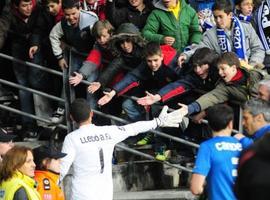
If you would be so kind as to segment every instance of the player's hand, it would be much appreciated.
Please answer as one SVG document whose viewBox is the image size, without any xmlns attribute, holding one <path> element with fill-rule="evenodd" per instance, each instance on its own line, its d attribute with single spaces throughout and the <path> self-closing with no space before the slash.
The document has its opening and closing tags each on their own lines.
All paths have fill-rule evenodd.
<svg viewBox="0 0 270 200">
<path fill-rule="evenodd" d="M 153 94 L 148 92 L 147 90 L 146 92 L 146 96 L 139 98 L 137 101 L 138 104 L 144 106 L 148 106 L 153 104 L 161 100 L 161 98 L 159 94 L 153 95 Z"/>
<path fill-rule="evenodd" d="M 159 116 L 158 119 L 160 119 L 161 123 L 159 126 L 164 127 L 166 126 L 171 127 L 178 127 L 181 122 L 183 121 L 183 117 L 188 114 L 188 106 L 184 104 L 179 103 L 177 104 L 181 106 L 181 108 L 176 110 L 168 114 L 167 112 L 168 108 L 169 107 L 165 106 L 164 107 Z"/>
<path fill-rule="evenodd" d="M 64 58 L 60 59 L 60 61 L 59 59 L 58 64 L 63 71 L 64 69 L 69 67 L 68 66 Z"/>
<path fill-rule="evenodd" d="M 178 63 L 177 61 L 179 67 L 182 68 L 183 63 L 187 60 L 187 56 L 185 54 L 181 54 L 178 59 Z"/>
<path fill-rule="evenodd" d="M 90 84 L 87 89 L 89 93 L 93 93 L 91 94 L 95 93 L 101 86 L 101 83 L 99 82 L 94 82 L 90 83 Z"/>
<path fill-rule="evenodd" d="M 175 38 L 174 37 L 166 36 L 163 38 L 164 45 L 165 44 L 172 46 L 175 41 Z"/>
<path fill-rule="evenodd" d="M 168 111 L 168 106 L 164 106 L 158 118 L 157 117 L 157 122 L 158 126 L 163 127 L 179 127 L 180 122 L 181 124 L 182 119 L 179 112 L 179 109 L 174 111 L 170 113 L 166 112 Z"/>
<path fill-rule="evenodd" d="M 71 76 L 69 79 L 69 83 L 74 86 L 76 86 L 81 82 L 83 78 L 82 74 L 75 72 L 74 71 L 74 76 Z"/>
<path fill-rule="evenodd" d="M 116 94 L 115 90 L 113 90 L 109 92 L 103 92 L 105 95 L 98 100 L 98 105 L 102 106 L 106 104 L 110 101 L 111 101 L 111 100 L 115 95 Z"/>
<path fill-rule="evenodd" d="M 34 58 L 34 54 L 38 51 L 38 46 L 32 46 L 31 48 L 30 46 L 29 53 L 29 58 L 32 59 Z"/>
</svg>

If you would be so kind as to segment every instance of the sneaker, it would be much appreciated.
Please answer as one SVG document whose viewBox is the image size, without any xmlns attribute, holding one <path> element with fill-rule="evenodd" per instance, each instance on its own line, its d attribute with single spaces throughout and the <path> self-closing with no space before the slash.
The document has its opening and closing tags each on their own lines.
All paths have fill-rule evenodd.
<svg viewBox="0 0 270 200">
<path fill-rule="evenodd" d="M 136 145 L 141 146 L 149 144 L 152 142 L 152 137 L 153 139 L 152 133 L 148 133 L 145 137 L 137 142 Z"/>
<path fill-rule="evenodd" d="M 156 153 L 155 159 L 161 161 L 165 161 L 169 159 L 170 157 L 170 156 L 171 151 L 170 150 L 166 150 L 166 151 Z"/>
<path fill-rule="evenodd" d="M 56 124 L 61 123 L 64 119 L 64 115 L 65 109 L 58 107 L 57 109 L 53 114 L 51 118 L 51 122 Z"/>
</svg>

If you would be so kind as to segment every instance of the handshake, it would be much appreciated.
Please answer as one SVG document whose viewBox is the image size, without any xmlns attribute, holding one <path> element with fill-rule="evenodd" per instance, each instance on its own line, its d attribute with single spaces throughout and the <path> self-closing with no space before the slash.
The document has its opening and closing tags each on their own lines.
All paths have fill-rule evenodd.
<svg viewBox="0 0 270 200">
<path fill-rule="evenodd" d="M 186 105 L 182 104 L 179 103 L 178 105 L 182 106 L 181 108 L 173 111 L 169 113 L 168 112 L 168 106 L 164 106 L 158 118 L 155 118 L 159 127 L 179 127 L 179 125 L 182 121 L 184 116 L 188 114 L 188 108 Z"/>
</svg>

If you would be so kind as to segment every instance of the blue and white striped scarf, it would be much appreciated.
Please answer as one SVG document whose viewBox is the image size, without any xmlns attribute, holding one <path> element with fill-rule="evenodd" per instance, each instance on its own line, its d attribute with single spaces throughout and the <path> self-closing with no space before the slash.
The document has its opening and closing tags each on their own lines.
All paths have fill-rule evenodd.
<svg viewBox="0 0 270 200">
<path fill-rule="evenodd" d="M 233 42 L 234 51 L 240 59 L 246 60 L 246 53 L 245 40 L 245 36 L 242 25 L 241 24 L 239 19 L 235 16 L 234 15 L 232 19 L 233 25 L 233 39 L 232 44 Z M 217 28 L 217 35 L 218 43 L 220 47 L 222 52 L 228 52 L 232 51 L 232 48 L 228 39 L 225 33 L 224 29 Z"/>
<path fill-rule="evenodd" d="M 258 19 L 257 17 L 258 23 L 259 35 L 266 51 L 268 55 L 269 54 L 270 56 L 270 0 L 264 0 L 259 8 L 258 15 Z"/>
<path fill-rule="evenodd" d="M 238 15 L 239 20 L 249 22 L 251 22 L 252 16 L 253 15 L 246 16 L 241 13 Z"/>
</svg>

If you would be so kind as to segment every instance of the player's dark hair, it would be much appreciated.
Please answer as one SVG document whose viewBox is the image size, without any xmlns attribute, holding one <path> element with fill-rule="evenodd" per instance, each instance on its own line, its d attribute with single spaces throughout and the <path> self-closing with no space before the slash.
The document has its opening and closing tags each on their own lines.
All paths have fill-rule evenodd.
<svg viewBox="0 0 270 200">
<path fill-rule="evenodd" d="M 233 110 L 230 106 L 223 104 L 218 104 L 207 109 L 206 113 L 207 113 L 208 122 L 210 127 L 213 131 L 220 131 L 224 129 L 228 126 L 229 122 L 233 120 L 234 116 Z"/>
<path fill-rule="evenodd" d="M 87 121 L 90 115 L 91 109 L 86 100 L 82 98 L 78 98 L 73 101 L 70 107 L 70 114 L 75 122 L 77 123 L 81 123 Z"/>
</svg>

